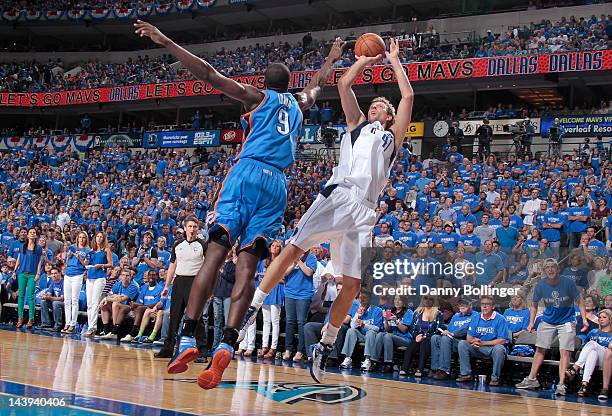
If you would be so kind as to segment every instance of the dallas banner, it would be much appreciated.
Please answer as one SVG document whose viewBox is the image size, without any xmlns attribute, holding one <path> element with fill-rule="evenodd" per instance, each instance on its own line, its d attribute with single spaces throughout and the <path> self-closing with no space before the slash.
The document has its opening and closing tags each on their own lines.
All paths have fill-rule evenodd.
<svg viewBox="0 0 612 416">
<path fill-rule="evenodd" d="M 566 52 L 551 54 L 539 54 L 422 62 L 404 64 L 405 70 L 412 82 L 475 78 L 507 76 L 520 76 L 542 74 L 587 71 L 603 71 L 612 70 L 612 50 Z M 38 107 L 130 101 L 167 98 L 198 96 L 221 93 L 201 81 L 185 81 L 170 83 L 123 86 L 67 91 L 35 93 L 0 93 L 0 106 L 17 107 Z M 396 80 L 391 66 L 366 67 L 356 80 L 356 85 L 392 83 Z M 303 89 L 313 77 L 315 71 L 304 71 L 291 73 L 290 89 Z M 259 88 L 263 88 L 264 75 L 234 77 L 238 82 L 253 85 Z M 328 85 L 336 85 L 346 69 L 335 69 L 330 76 Z"/>
</svg>

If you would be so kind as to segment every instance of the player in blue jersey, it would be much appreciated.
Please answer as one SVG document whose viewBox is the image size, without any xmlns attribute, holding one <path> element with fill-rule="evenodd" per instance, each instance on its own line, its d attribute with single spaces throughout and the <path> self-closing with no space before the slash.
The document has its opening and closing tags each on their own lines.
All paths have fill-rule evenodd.
<svg viewBox="0 0 612 416">
<path fill-rule="evenodd" d="M 312 78 L 304 90 L 294 95 L 288 92 L 290 81 L 290 71 L 284 64 L 274 63 L 269 65 L 264 74 L 264 91 L 250 85 L 241 84 L 220 74 L 208 62 L 195 56 L 172 41 L 151 24 L 138 20 L 135 24 L 137 34 L 151 38 L 154 42 L 166 47 L 194 76 L 242 104 L 244 113 L 241 119 L 245 132 L 245 139 L 242 152 L 237 156 L 237 161 L 227 175 L 218 193 L 214 211 L 214 222 L 209 231 L 209 244 L 204 263 L 194 279 L 188 303 L 178 351 L 169 363 L 175 367 L 179 361 L 186 370 L 188 364 L 199 356 L 193 334 L 197 321 L 214 290 L 218 272 L 232 246 L 239 241 L 235 284 L 232 291 L 232 301 L 222 341 L 214 352 L 210 367 L 199 375 L 198 384 L 205 389 L 215 388 L 220 382 L 223 372 L 230 362 L 240 327 L 255 291 L 254 278 L 258 262 L 267 256 L 267 240 L 272 239 L 280 230 L 287 199 L 287 185 L 283 170 L 293 164 L 297 138 L 301 131 L 303 112 L 312 106 L 329 77 L 332 66 L 341 57 L 344 41 L 336 39 L 322 68 Z"/>
</svg>

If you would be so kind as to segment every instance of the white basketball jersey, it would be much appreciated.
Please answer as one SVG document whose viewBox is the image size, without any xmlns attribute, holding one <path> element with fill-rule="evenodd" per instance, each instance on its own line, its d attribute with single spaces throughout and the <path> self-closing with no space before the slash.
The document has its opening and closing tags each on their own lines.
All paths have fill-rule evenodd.
<svg viewBox="0 0 612 416">
<path fill-rule="evenodd" d="M 396 153 L 393 133 L 384 130 L 380 122 L 369 123 L 365 121 L 354 130 L 345 134 L 341 142 L 339 163 L 333 170 L 333 174 L 327 185 L 335 184 L 351 188 L 356 197 L 369 202 L 375 206 L 381 193 L 384 189 L 388 180 L 392 163 Z"/>
</svg>

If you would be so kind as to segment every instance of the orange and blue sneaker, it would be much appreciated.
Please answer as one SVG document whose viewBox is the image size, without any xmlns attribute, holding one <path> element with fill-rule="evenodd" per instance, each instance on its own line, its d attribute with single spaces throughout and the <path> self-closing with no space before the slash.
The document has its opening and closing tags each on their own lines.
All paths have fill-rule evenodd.
<svg viewBox="0 0 612 416">
<path fill-rule="evenodd" d="M 198 358 L 199 354 L 195 339 L 191 337 L 182 336 L 179 345 L 178 351 L 171 360 L 168 365 L 167 370 L 169 374 L 176 374 L 185 372 L 188 368 L 188 364 Z"/>
<path fill-rule="evenodd" d="M 217 387 L 221 382 L 223 373 L 230 363 L 234 353 L 233 347 L 226 343 L 221 342 L 213 353 L 212 359 L 207 369 L 200 373 L 198 380 L 198 385 L 202 388 L 208 390 Z"/>
</svg>

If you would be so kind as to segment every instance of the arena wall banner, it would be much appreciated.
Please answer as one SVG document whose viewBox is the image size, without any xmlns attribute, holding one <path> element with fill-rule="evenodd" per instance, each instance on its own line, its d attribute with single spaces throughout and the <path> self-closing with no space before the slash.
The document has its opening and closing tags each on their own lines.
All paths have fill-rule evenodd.
<svg viewBox="0 0 612 416">
<path fill-rule="evenodd" d="M 612 137 L 612 113 L 605 115 L 580 115 L 558 116 L 560 123 L 565 129 L 564 137 L 576 138 L 579 137 L 594 137 L 598 134 L 602 134 L 603 137 Z M 550 128 L 554 121 L 555 117 L 543 117 L 541 129 L 543 137 L 548 137 Z"/>
<path fill-rule="evenodd" d="M 319 144 L 323 143 L 321 135 L 321 125 L 304 125 L 302 129 L 302 133 L 298 143 L 311 144 Z M 335 142 L 340 143 L 342 137 L 346 131 L 347 127 L 343 124 L 341 125 L 334 125 L 328 128 L 335 130 L 337 134 Z"/>
<path fill-rule="evenodd" d="M 423 137 L 424 135 L 424 122 L 411 122 L 408 127 L 406 133 L 405 137 Z"/>
<path fill-rule="evenodd" d="M 94 134 L 82 134 L 80 135 L 73 136 L 73 144 L 76 149 L 80 152 L 85 152 L 91 148 L 94 144 Z"/>
<path fill-rule="evenodd" d="M 70 136 L 66 135 L 56 135 L 54 136 L 50 136 L 50 143 L 53 149 L 57 152 L 62 152 L 66 150 L 70 144 L 71 140 Z"/>
<path fill-rule="evenodd" d="M 26 144 L 38 150 L 41 150 L 45 148 L 49 144 L 50 140 L 50 136 L 32 136 Z"/>
<path fill-rule="evenodd" d="M 412 82 L 507 76 L 521 76 L 578 71 L 601 71 L 612 70 L 612 50 L 600 50 L 596 51 L 564 52 L 552 54 L 541 54 L 420 62 L 403 65 Z M 172 83 L 137 85 L 53 92 L 31 93 L 0 93 L 0 106 L 9 107 L 37 107 L 86 104 L 198 96 L 221 93 L 201 81 L 192 80 Z M 391 66 L 366 67 L 354 83 L 358 85 L 391 83 L 396 81 Z M 314 71 L 292 72 L 290 89 L 303 89 L 314 75 Z M 239 82 L 250 84 L 263 89 L 263 75 L 233 77 Z M 329 85 L 336 85 L 346 69 L 335 69 L 330 76 Z"/>
<path fill-rule="evenodd" d="M 159 147 L 164 148 L 187 147 L 212 147 L 219 146 L 221 142 L 221 130 L 203 130 L 199 131 L 172 131 L 150 132 L 145 132 L 143 139 L 143 148 L 155 148 Z"/>
<path fill-rule="evenodd" d="M 231 144 L 242 143 L 244 136 L 244 130 L 240 129 L 232 129 L 228 130 L 221 130 L 221 144 Z"/>
<path fill-rule="evenodd" d="M 142 134 L 120 133 L 115 134 L 100 134 L 94 135 L 94 147 L 113 146 L 124 146 L 130 148 L 138 148 L 142 147 Z"/>
<path fill-rule="evenodd" d="M 490 119 L 489 123 L 493 130 L 493 135 L 498 135 L 509 134 L 508 132 L 504 132 L 503 128 L 512 124 L 515 124 L 524 120 L 525 119 Z M 464 131 L 464 135 L 469 136 L 474 136 L 476 131 L 479 126 L 483 124 L 483 120 L 467 120 L 465 121 L 459 121 L 459 127 Z M 531 123 L 535 126 L 535 134 L 540 134 L 540 125 L 541 123 L 540 118 L 530 118 Z"/>
<path fill-rule="evenodd" d="M 16 149 L 26 145 L 28 143 L 28 139 L 27 137 L 15 136 L 5 136 L 3 141 L 5 145 L 8 150 Z"/>
</svg>

